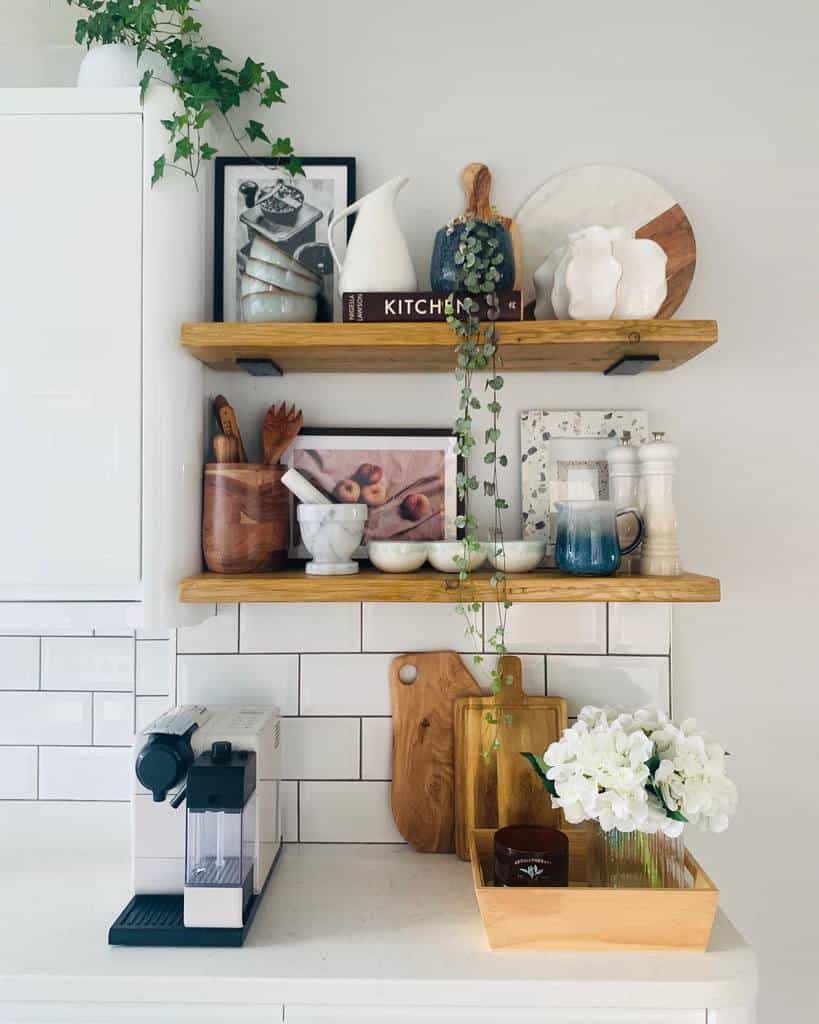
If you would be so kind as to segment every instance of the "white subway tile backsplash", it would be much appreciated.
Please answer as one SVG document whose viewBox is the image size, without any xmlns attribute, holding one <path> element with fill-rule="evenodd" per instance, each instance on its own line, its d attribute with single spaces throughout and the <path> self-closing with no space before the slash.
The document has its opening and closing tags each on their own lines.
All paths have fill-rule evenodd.
<svg viewBox="0 0 819 1024">
<path fill-rule="evenodd" d="M 606 653 L 606 605 L 564 602 L 550 603 L 520 603 L 507 610 L 506 645 L 510 653 L 532 652 L 572 654 L 576 653 L 601 654 Z M 485 607 L 486 623 L 485 633 L 488 637 L 498 624 L 497 605 L 488 603 Z"/>
<path fill-rule="evenodd" d="M 300 783 L 300 842 L 368 842 L 381 843 L 404 842 L 393 821 L 390 803 L 390 783 L 371 781 L 309 781 Z"/>
<path fill-rule="evenodd" d="M 360 651 L 360 605 L 347 603 L 293 603 L 289 604 L 254 604 L 242 606 L 240 620 L 240 649 L 243 653 L 338 652 Z"/>
<path fill-rule="evenodd" d="M 0 800 L 32 800 L 37 798 L 38 754 L 36 747 L 0 747 Z"/>
<path fill-rule="evenodd" d="M 390 715 L 389 667 L 395 655 L 391 654 L 306 654 L 301 657 L 300 683 L 301 687 L 300 714 L 304 716 L 317 715 Z"/>
<path fill-rule="evenodd" d="M 356 718 L 289 718 L 282 721 L 282 776 L 287 779 L 358 779 L 360 774 L 360 721 Z"/>
<path fill-rule="evenodd" d="M 172 697 L 175 692 L 176 660 L 175 646 L 171 640 L 136 640 L 136 650 L 135 691 L 137 695 Z"/>
<path fill-rule="evenodd" d="M 562 696 L 568 701 L 568 716 L 576 716 L 583 705 L 608 706 L 621 706 L 632 709 L 648 705 L 669 712 L 669 676 L 670 660 L 666 657 L 637 657 L 617 656 L 599 657 L 550 655 L 547 659 L 547 691 L 550 696 Z"/>
<path fill-rule="evenodd" d="M 524 692 L 533 696 L 543 696 L 546 692 L 545 659 L 544 655 L 519 655 L 522 671 L 522 684 Z M 478 665 L 474 663 L 473 655 L 460 655 L 463 663 L 486 693 L 490 693 L 492 684 L 491 673 L 497 665 L 497 656 L 493 654 L 485 654 L 482 661 Z"/>
<path fill-rule="evenodd" d="M 671 637 L 671 605 L 663 603 L 611 603 L 609 607 L 609 654 L 641 654 L 668 655 L 670 651 Z"/>
<path fill-rule="evenodd" d="M 90 800 L 123 801 L 130 799 L 132 762 L 130 748 L 75 747 L 47 747 L 40 748 L 40 765 L 39 774 L 40 798 L 47 800 Z"/>
<path fill-rule="evenodd" d="M 392 776 L 392 740 L 393 734 L 391 717 L 384 718 L 362 718 L 362 778 L 366 780 L 390 780 Z"/>
<path fill-rule="evenodd" d="M 135 732 L 140 732 L 148 725 L 159 717 L 173 705 L 169 698 L 152 696 L 137 696 L 135 700 Z"/>
<path fill-rule="evenodd" d="M 134 733 L 134 696 L 129 693 L 108 693 L 96 692 L 93 696 L 93 744 L 103 746 L 128 746 L 132 744 Z"/>
<path fill-rule="evenodd" d="M 277 707 L 282 715 L 298 715 L 298 655 L 186 655 L 178 657 L 178 704 L 241 704 Z"/>
<path fill-rule="evenodd" d="M 298 781 L 280 781 L 279 788 L 282 816 L 282 832 L 284 841 L 291 843 L 298 842 Z"/>
<path fill-rule="evenodd" d="M 131 602 L 104 603 L 95 602 L 0 602 L 0 634 L 40 636 L 91 636 L 94 631 L 132 634 L 134 623 L 140 614 L 140 604 Z"/>
<path fill-rule="evenodd" d="M 26 689 L 37 689 L 39 685 L 40 659 L 40 639 L 36 637 L 0 637 L 0 690 L 5 689 L 19 690 Z"/>
<path fill-rule="evenodd" d="M 363 647 L 364 651 L 404 653 L 416 651 L 429 651 L 446 650 L 471 651 L 471 644 L 466 635 L 464 617 L 456 613 L 454 604 L 436 603 L 364 603 L 362 613 L 363 635 Z"/>
<path fill-rule="evenodd" d="M 195 626 L 180 628 L 177 632 L 177 649 L 179 654 L 204 654 L 237 653 L 239 649 L 239 606 L 235 604 L 217 605 L 216 615 Z"/>
<path fill-rule="evenodd" d="M 92 740 L 92 695 L 88 693 L 74 693 L 18 692 L 0 691 L 0 744 L 13 745 L 63 744 L 68 745 L 90 744 Z"/>
<path fill-rule="evenodd" d="M 47 690 L 85 690 L 132 691 L 134 686 L 134 640 L 126 638 L 55 638 L 49 637 L 42 640 L 42 666 L 41 687 Z"/>
</svg>

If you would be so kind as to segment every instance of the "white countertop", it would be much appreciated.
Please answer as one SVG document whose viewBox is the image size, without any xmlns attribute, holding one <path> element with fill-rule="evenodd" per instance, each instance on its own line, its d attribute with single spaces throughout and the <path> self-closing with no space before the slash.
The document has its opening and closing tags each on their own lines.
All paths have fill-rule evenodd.
<svg viewBox="0 0 819 1024">
<path fill-rule="evenodd" d="M 718 914 L 708 953 L 526 953 L 489 951 L 475 900 L 469 865 L 451 856 L 417 854 L 402 846 L 311 845 L 286 847 L 243 949 L 176 949 L 108 947 L 107 929 L 129 898 L 128 813 L 127 805 L 0 805 L 0 1001 L 138 1002 L 149 992 L 151 1001 L 173 1003 L 392 1005 L 719 1008 L 751 1003 L 757 986 L 755 957 L 722 912 Z"/>
</svg>

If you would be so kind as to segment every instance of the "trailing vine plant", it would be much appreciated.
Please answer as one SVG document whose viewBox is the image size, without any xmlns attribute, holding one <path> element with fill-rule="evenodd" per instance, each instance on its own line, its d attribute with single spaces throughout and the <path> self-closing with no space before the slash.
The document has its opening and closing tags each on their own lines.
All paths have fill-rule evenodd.
<svg viewBox="0 0 819 1024">
<path fill-rule="evenodd" d="M 499 373 L 499 336 L 496 324 L 499 314 L 496 288 L 504 258 L 497 236 L 495 222 L 468 218 L 452 221 L 447 228 L 449 234 L 459 231 L 458 243 L 454 258 L 456 269 L 456 288 L 446 301 L 446 320 L 456 338 L 456 358 L 455 377 L 460 384 L 458 417 L 454 425 L 458 453 L 463 457 L 463 466 L 457 477 L 458 494 L 464 509 L 455 522 L 462 531 L 462 552 L 456 559 L 459 569 L 460 600 L 455 609 L 465 617 L 467 635 L 474 648 L 473 660 L 477 664 L 483 660 L 483 649 L 487 644 L 496 656 L 496 664 L 491 673 L 491 691 L 496 698 L 503 686 L 512 684 L 511 677 L 503 677 L 501 665 L 507 651 L 505 639 L 507 614 L 512 605 L 508 597 L 505 572 L 495 569 L 490 580 L 496 596 L 498 625 L 486 638 L 481 625 L 482 604 L 476 600 L 470 581 L 470 565 L 473 552 L 479 550 L 478 521 L 471 507 L 473 495 L 482 487 L 471 466 L 477 448 L 474 415 L 484 404 L 475 392 L 474 373 L 487 373 L 483 389 L 489 399 L 484 407 L 492 419 L 484 434 L 485 451 L 482 462 L 487 476 L 482 483 L 483 494 L 492 500 L 493 520 L 490 542 L 503 551 L 502 512 L 509 507 L 499 490 L 498 468 L 508 466 L 508 457 L 499 451 L 502 377 Z M 494 728 L 489 748 L 482 753 L 485 759 L 500 746 L 499 730 L 502 722 L 510 719 L 496 710 L 487 712 L 486 719 Z M 472 296 L 481 296 L 487 305 L 487 324 L 481 324 L 479 302 Z"/>
<path fill-rule="evenodd" d="M 249 117 L 237 131 L 228 115 L 248 96 L 255 96 L 260 106 L 266 108 L 284 102 L 283 91 L 289 86 L 266 64 L 247 57 L 240 68 L 235 67 L 221 49 L 208 43 L 202 36 L 202 25 L 195 15 L 200 0 L 67 0 L 69 5 L 83 9 L 89 13 L 76 22 L 75 39 L 80 45 L 124 43 L 135 47 L 137 62 L 147 50 L 163 58 L 172 74 L 169 81 L 153 70 L 145 70 L 140 82 L 142 97 L 153 80 L 162 82 L 174 91 L 180 102 L 180 109 L 171 117 L 161 121 L 169 133 L 168 151 L 154 160 L 151 184 L 156 184 L 171 168 L 196 180 L 203 161 L 210 161 L 219 151 L 203 138 L 203 130 L 215 112 L 220 115 L 242 153 L 250 159 L 254 159 L 246 147 L 254 142 L 264 142 L 269 148 L 266 155 L 278 160 L 291 175 L 302 172 L 301 163 L 295 156 L 290 138 L 271 139 L 260 121 Z"/>
</svg>

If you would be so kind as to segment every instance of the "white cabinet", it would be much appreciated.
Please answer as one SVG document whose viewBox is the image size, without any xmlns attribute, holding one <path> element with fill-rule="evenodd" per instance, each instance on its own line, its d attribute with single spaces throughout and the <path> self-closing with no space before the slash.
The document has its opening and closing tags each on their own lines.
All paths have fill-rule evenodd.
<svg viewBox="0 0 819 1024">
<path fill-rule="evenodd" d="M 542 1009 L 537 1008 L 471 1009 L 460 1007 L 410 1007 L 397 1009 L 390 1007 L 317 1007 L 285 1006 L 284 1024 L 507 1024 L 511 1021 L 522 1024 L 706 1024 L 706 1010 L 586 1009 L 580 1008 Z M 577 1000 L 582 1002 L 582 985 Z"/>
<path fill-rule="evenodd" d="M 0 166 L 0 423 L 4 441 L 3 499 L 0 503 L 0 601 L 133 601 L 133 625 L 168 627 L 197 621 L 210 612 L 177 605 L 177 580 L 201 566 L 199 534 L 203 414 L 203 370 L 177 343 L 180 322 L 204 318 L 206 193 L 178 174 L 150 189 L 150 166 L 167 141 L 159 121 L 172 110 L 173 96 L 157 85 L 141 108 L 138 89 L 0 89 L 0 136 L 5 154 Z"/>
</svg>

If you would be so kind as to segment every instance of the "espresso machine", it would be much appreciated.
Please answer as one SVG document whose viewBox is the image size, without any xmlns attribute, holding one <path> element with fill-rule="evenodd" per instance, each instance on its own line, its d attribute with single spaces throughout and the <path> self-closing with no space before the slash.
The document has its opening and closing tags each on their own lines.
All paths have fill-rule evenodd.
<svg viewBox="0 0 819 1024">
<path fill-rule="evenodd" d="M 247 707 L 208 707 L 193 705 L 172 708 L 135 737 L 132 801 L 132 870 L 133 896 L 109 930 L 110 945 L 175 946 L 241 946 L 281 849 L 280 760 L 280 718 L 274 709 Z"/>
</svg>

